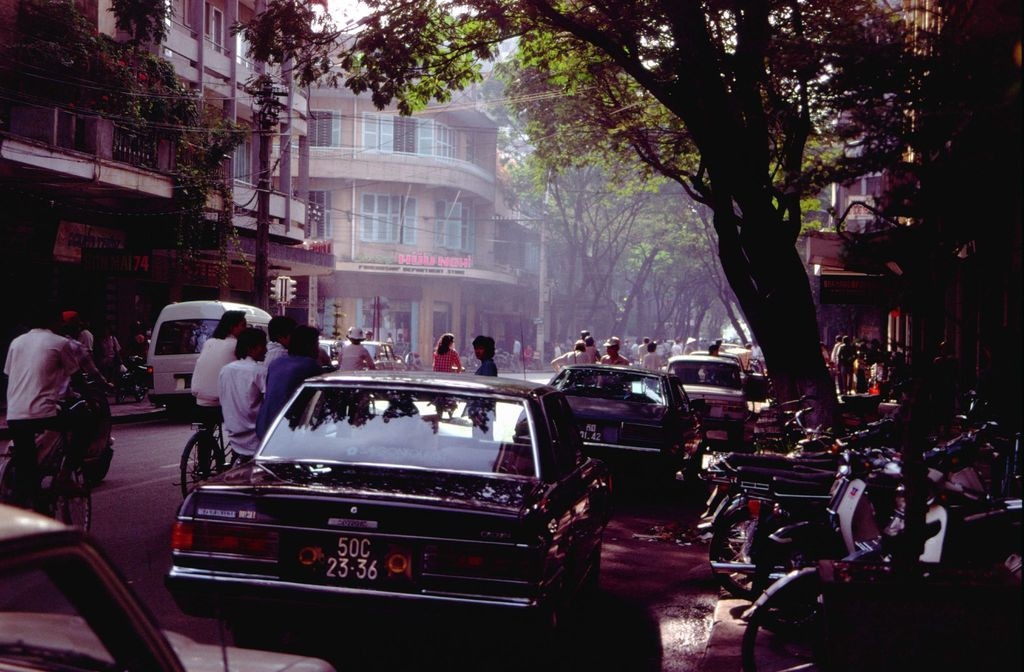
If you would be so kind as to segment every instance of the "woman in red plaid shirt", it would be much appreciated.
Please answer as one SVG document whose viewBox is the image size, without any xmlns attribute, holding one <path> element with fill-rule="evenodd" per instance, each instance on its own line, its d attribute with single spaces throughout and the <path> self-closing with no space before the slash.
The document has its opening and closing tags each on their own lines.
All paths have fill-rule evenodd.
<svg viewBox="0 0 1024 672">
<path fill-rule="evenodd" d="M 445 333 L 439 338 L 434 352 L 433 361 L 433 370 L 436 372 L 463 372 L 464 370 L 457 351 L 453 347 L 454 339 L 454 335 L 450 333 Z"/>
</svg>

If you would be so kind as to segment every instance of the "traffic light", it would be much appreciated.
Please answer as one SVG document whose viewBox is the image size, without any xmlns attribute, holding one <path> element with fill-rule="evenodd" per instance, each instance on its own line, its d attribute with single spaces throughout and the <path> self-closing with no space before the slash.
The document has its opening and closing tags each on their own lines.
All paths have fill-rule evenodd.
<svg viewBox="0 0 1024 672">
<path fill-rule="evenodd" d="M 284 299 L 284 303 L 291 303 L 295 299 L 297 288 L 297 280 L 286 276 L 286 291 Z"/>
<path fill-rule="evenodd" d="M 280 288 L 280 284 L 278 278 L 272 278 L 269 283 L 270 293 L 270 300 L 278 303 L 281 299 Z"/>
</svg>

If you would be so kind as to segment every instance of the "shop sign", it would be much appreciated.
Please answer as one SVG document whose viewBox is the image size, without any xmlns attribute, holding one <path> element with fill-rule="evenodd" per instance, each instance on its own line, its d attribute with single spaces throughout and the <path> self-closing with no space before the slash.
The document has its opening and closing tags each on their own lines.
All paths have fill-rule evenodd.
<svg viewBox="0 0 1024 672">
<path fill-rule="evenodd" d="M 829 304 L 886 305 L 891 302 L 894 289 L 891 278 L 880 275 L 842 274 L 830 274 L 822 273 L 820 277 L 820 303 Z"/>
<path fill-rule="evenodd" d="M 81 263 L 83 250 L 124 250 L 126 246 L 126 235 L 124 231 L 74 222 L 61 221 L 58 228 L 53 250 L 54 259 L 58 261 Z"/>
<path fill-rule="evenodd" d="M 398 253 L 396 257 L 398 265 L 446 268 L 468 269 L 473 267 L 472 261 L 472 257 L 445 256 L 426 253 L 420 253 L 404 254 Z"/>
<path fill-rule="evenodd" d="M 151 258 L 149 254 L 122 250 L 100 250 L 87 248 L 82 250 L 81 263 L 83 270 L 105 274 L 149 276 L 151 272 Z"/>
</svg>

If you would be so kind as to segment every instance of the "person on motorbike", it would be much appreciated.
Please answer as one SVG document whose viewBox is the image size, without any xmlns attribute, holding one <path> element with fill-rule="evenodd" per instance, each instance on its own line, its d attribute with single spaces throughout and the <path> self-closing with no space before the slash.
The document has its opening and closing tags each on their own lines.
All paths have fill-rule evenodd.
<svg viewBox="0 0 1024 672">
<path fill-rule="evenodd" d="M 37 450 L 35 440 L 37 435 L 48 429 L 61 429 L 63 423 L 59 414 L 61 397 L 67 392 L 71 376 L 80 370 L 79 360 L 66 337 L 60 334 L 56 314 L 44 308 L 39 310 L 32 321 L 33 328 L 11 341 L 3 371 L 8 377 L 8 401 L 7 418 L 12 440 L 13 463 L 14 471 L 12 504 L 29 508 L 37 502 L 40 484 Z"/>
</svg>

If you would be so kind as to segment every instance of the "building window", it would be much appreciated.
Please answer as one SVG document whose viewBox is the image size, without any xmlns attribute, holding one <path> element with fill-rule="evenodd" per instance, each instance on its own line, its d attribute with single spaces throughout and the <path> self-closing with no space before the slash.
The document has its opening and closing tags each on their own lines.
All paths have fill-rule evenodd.
<svg viewBox="0 0 1024 672">
<path fill-rule="evenodd" d="M 475 226 L 471 219 L 471 207 L 460 202 L 437 201 L 436 210 L 435 244 L 440 247 L 467 252 L 473 252 L 475 244 Z"/>
<path fill-rule="evenodd" d="M 310 191 L 309 195 L 307 215 L 308 230 L 311 238 L 322 240 L 333 240 L 333 228 L 331 220 L 331 193 L 327 191 Z"/>
<path fill-rule="evenodd" d="M 434 128 L 434 152 L 436 156 L 450 159 L 455 157 L 455 134 L 454 130 L 441 124 L 436 124 Z"/>
<path fill-rule="evenodd" d="M 223 12 L 218 8 L 212 6 L 206 2 L 205 9 L 204 32 L 205 37 L 211 42 L 215 50 L 219 53 L 223 51 L 224 21 Z"/>
<path fill-rule="evenodd" d="M 372 114 L 363 114 L 363 147 L 368 150 L 392 153 L 402 153 L 455 158 L 455 131 L 430 119 L 419 119 L 407 117 Z"/>
<path fill-rule="evenodd" d="M 363 194 L 361 200 L 360 224 L 361 240 L 369 242 L 416 244 L 416 199 L 402 196 L 385 194 Z"/>
<path fill-rule="evenodd" d="M 392 123 L 394 128 L 393 151 L 397 153 L 417 153 L 418 127 L 418 120 L 407 117 L 393 117 Z"/>
<path fill-rule="evenodd" d="M 252 177 L 252 143 L 251 138 L 247 138 L 244 142 L 235 148 L 232 165 L 234 179 L 247 184 L 254 184 Z"/>
<path fill-rule="evenodd" d="M 341 120 L 338 112 L 324 110 L 310 110 L 309 122 L 307 133 L 311 147 L 341 147 Z"/>
<path fill-rule="evenodd" d="M 393 152 L 394 130 L 391 116 L 384 116 L 376 114 L 363 114 L 363 146 L 366 150 L 385 152 Z"/>
</svg>

